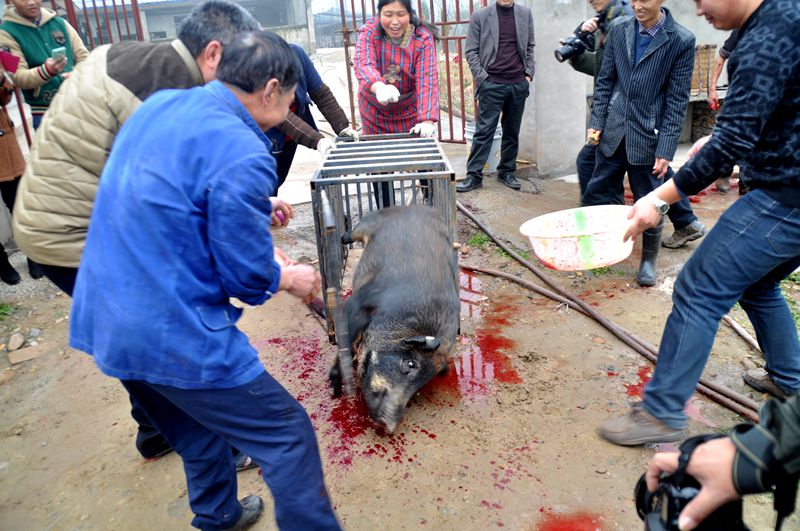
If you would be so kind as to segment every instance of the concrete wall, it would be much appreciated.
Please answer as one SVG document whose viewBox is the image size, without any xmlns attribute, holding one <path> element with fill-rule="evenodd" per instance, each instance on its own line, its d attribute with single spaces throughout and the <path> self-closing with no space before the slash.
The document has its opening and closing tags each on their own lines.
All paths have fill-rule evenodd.
<svg viewBox="0 0 800 531">
<path fill-rule="evenodd" d="M 535 52 L 536 73 L 531 89 L 531 94 L 526 104 L 520 136 L 520 157 L 535 163 L 540 177 L 551 177 L 575 173 L 575 158 L 584 140 L 586 76 L 576 72 L 568 65 L 558 63 L 553 54 L 559 39 L 570 34 L 580 20 L 585 20 L 587 13 L 587 1 L 581 0 L 516 0 L 533 9 L 535 39 L 536 43 Z"/>
<path fill-rule="evenodd" d="M 314 41 L 310 36 L 309 30 L 307 26 L 285 26 L 281 27 L 275 27 L 267 28 L 280 36 L 290 43 L 298 44 L 309 54 L 314 53 L 315 49 L 316 49 Z"/>
<path fill-rule="evenodd" d="M 590 77 L 575 71 L 567 64 L 560 64 L 554 59 L 553 51 L 558 45 L 558 40 L 570 34 L 580 22 L 594 14 L 586 0 L 516 0 L 521 4 L 530 7 L 533 11 L 536 46 L 535 51 L 536 73 L 523 118 L 519 156 L 536 164 L 538 175 L 545 178 L 575 173 L 575 158 L 584 141 L 586 124 L 586 94 L 591 91 L 592 83 Z M 720 48 L 728 33 L 717 31 L 702 18 L 695 17 L 694 4 L 691 0 L 668 0 L 665 4 L 677 21 L 697 35 L 697 44 L 716 44 Z"/>
<path fill-rule="evenodd" d="M 175 14 L 171 12 L 169 13 L 161 13 L 157 11 L 145 11 L 147 33 L 145 35 L 147 40 L 151 40 L 155 41 L 162 40 L 171 40 L 177 38 L 177 30 L 175 22 Z M 167 37 L 155 38 L 151 38 L 151 34 L 157 32 L 165 32 Z"/>
</svg>

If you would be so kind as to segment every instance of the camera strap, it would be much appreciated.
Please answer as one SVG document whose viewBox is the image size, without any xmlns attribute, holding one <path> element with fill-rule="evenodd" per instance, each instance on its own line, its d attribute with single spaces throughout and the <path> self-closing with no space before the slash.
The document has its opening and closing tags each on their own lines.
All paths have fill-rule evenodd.
<svg viewBox="0 0 800 531">
<path fill-rule="evenodd" d="M 680 453 L 677 470 L 672 474 L 676 479 L 678 484 L 682 484 L 688 463 L 694 450 L 700 445 L 711 440 L 727 436 L 723 434 L 706 434 L 689 438 L 679 446 Z"/>
<path fill-rule="evenodd" d="M 780 473 L 775 473 L 775 487 L 773 492 L 774 500 L 774 508 L 777 512 L 776 525 L 775 530 L 780 531 L 784 520 L 787 516 L 794 512 L 799 478 L 797 474 L 793 475 L 786 474 L 785 472 Z"/>
</svg>

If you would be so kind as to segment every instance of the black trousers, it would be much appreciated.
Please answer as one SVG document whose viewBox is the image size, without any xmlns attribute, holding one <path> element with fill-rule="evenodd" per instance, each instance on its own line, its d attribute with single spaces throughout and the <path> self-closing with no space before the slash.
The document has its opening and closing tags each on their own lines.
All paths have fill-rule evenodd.
<svg viewBox="0 0 800 531">
<path fill-rule="evenodd" d="M 660 179 L 653 175 L 651 165 L 633 165 L 628 162 L 624 138 L 612 157 L 606 157 L 600 149 L 596 149 L 596 162 L 593 175 L 582 198 L 582 204 L 585 206 L 615 204 L 623 204 L 619 199 L 619 191 L 627 171 L 631 190 L 636 201 L 673 177 L 674 173 L 670 167 L 664 179 Z M 683 199 L 669 207 L 668 216 L 676 230 L 686 227 L 698 218 L 693 213 L 689 200 Z"/>
<path fill-rule="evenodd" d="M 296 142 L 287 140 L 284 143 L 283 149 L 278 152 L 273 152 L 273 155 L 276 160 L 277 166 L 277 174 L 279 178 L 278 188 L 285 182 L 288 175 L 298 146 Z"/>
<path fill-rule="evenodd" d="M 580 198 L 582 199 L 586 191 L 587 186 L 593 175 L 596 162 L 596 154 L 597 146 L 594 144 L 584 144 L 583 148 L 579 151 L 576 161 L 578 178 L 579 180 Z M 612 204 L 624 204 L 624 186 L 621 182 L 617 192 L 617 200 Z"/>
<path fill-rule="evenodd" d="M 516 162 L 519 145 L 519 134 L 525 103 L 530 91 L 530 84 L 526 81 L 515 83 L 497 83 L 487 80 L 479 86 L 479 104 L 474 136 L 467 164 L 467 176 L 480 180 L 491 150 L 492 143 L 499 119 L 502 127 L 501 155 L 497 170 L 499 176 L 512 173 L 516 170 Z"/>
</svg>

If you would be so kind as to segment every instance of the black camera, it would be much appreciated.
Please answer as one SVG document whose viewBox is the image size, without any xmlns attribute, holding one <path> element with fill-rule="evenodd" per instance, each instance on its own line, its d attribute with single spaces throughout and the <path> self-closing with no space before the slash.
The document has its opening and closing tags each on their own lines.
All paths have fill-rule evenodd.
<svg viewBox="0 0 800 531">
<path fill-rule="evenodd" d="M 587 49 L 593 49 L 593 43 L 590 42 L 589 37 L 593 34 L 589 32 L 579 31 L 563 40 L 563 46 L 556 49 L 554 53 L 557 60 L 562 63 L 570 58 L 583 54 Z"/>
<path fill-rule="evenodd" d="M 679 531 L 678 524 L 680 513 L 699 492 L 701 487 L 697 480 L 684 471 L 694 448 L 700 444 L 717 436 L 699 436 L 688 439 L 680 446 L 681 456 L 679 460 L 679 468 L 671 475 L 662 475 L 658 488 L 655 492 L 648 492 L 645 473 L 641 476 L 635 487 L 635 497 L 637 513 L 645 524 L 645 531 Z M 742 500 L 736 500 L 723 505 L 701 522 L 695 529 L 699 531 L 749 531 L 742 518 Z"/>
</svg>

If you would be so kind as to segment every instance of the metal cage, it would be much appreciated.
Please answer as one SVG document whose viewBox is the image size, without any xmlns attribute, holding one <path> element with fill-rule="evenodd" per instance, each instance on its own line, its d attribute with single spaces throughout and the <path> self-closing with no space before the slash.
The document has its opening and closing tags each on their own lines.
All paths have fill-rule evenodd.
<svg viewBox="0 0 800 531">
<path fill-rule="evenodd" d="M 384 206 L 422 203 L 439 210 L 448 227 L 451 241 L 456 241 L 455 173 L 437 140 L 404 134 L 362 136 L 356 143 L 339 137 L 311 179 L 312 203 L 316 239 L 327 317 L 327 330 L 330 342 L 349 352 L 349 340 L 345 325 L 338 317 L 342 285 L 349 250 L 354 244 L 346 245 L 342 243 L 342 236 L 354 227 L 363 216 Z M 453 250 L 453 260 L 457 263 L 457 252 Z"/>
</svg>

